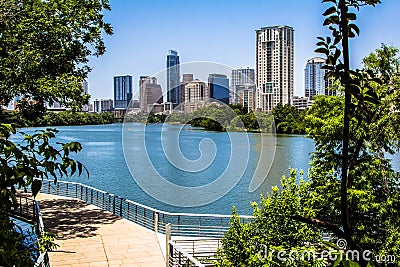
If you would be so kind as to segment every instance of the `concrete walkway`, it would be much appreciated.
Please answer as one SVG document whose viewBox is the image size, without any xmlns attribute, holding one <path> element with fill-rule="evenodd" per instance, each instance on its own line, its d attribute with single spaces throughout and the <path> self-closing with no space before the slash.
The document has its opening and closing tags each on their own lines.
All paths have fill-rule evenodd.
<svg viewBox="0 0 400 267">
<path fill-rule="evenodd" d="M 82 266 L 127 266 L 160 267 L 165 266 L 164 258 L 156 234 L 152 231 L 124 219 L 118 217 L 93 205 L 89 205 L 79 200 L 51 195 L 43 194 L 39 194 L 36 198 L 39 202 L 46 231 L 56 233 L 58 236 L 56 243 L 60 246 L 54 251 L 49 253 L 51 267 L 64 266 L 66 267 L 71 266 L 77 267 Z"/>
</svg>

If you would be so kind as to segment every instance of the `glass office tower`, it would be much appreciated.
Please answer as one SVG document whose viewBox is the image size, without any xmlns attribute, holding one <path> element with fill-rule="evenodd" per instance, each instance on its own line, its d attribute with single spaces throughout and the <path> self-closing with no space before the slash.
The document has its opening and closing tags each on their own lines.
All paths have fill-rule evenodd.
<svg viewBox="0 0 400 267">
<path fill-rule="evenodd" d="M 167 102 L 171 102 L 174 104 L 179 104 L 180 102 L 180 66 L 179 57 L 177 51 L 173 50 L 169 50 L 169 54 L 167 56 L 167 60 L 166 64 L 167 70 Z"/>
</svg>

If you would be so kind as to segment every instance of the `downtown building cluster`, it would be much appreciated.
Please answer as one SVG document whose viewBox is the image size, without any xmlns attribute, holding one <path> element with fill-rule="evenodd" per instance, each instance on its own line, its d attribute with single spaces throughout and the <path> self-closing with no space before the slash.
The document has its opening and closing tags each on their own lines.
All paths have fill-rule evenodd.
<svg viewBox="0 0 400 267">
<path fill-rule="evenodd" d="M 256 29 L 256 42 L 255 69 L 249 68 L 243 68 L 233 69 L 230 74 L 210 73 L 206 82 L 195 79 L 195 73 L 181 73 L 178 51 L 170 50 L 166 57 L 166 87 L 164 91 L 156 77 L 140 76 L 138 80 L 138 99 L 134 99 L 133 88 L 134 80 L 132 75 L 117 76 L 113 77 L 113 99 L 94 99 L 91 105 L 86 105 L 82 110 L 101 113 L 113 111 L 122 116 L 128 108 L 137 112 L 150 113 L 169 113 L 173 110 L 190 113 L 199 108 L 213 103 L 228 104 L 239 104 L 251 110 L 261 112 L 269 112 L 279 103 L 292 105 L 300 109 L 304 109 L 310 106 L 315 96 L 320 95 L 335 95 L 336 91 L 328 90 L 332 83 L 329 79 L 325 79 L 326 70 L 322 68 L 325 63 L 324 59 L 316 57 L 308 60 L 304 71 L 304 96 L 294 96 L 294 28 L 287 26 L 272 26 Z M 58 103 L 54 103 L 48 110 L 66 110 Z M 88 82 L 83 81 L 84 94 L 88 94 L 89 89 Z"/>
<path fill-rule="evenodd" d="M 232 70 L 229 78 L 226 74 L 216 73 L 210 73 L 206 82 L 195 79 L 195 73 L 181 73 L 178 51 L 170 50 L 166 57 L 166 87 L 164 91 L 156 77 L 140 76 L 138 82 L 138 99 L 133 100 L 133 77 L 129 75 L 114 77 L 114 99 L 96 99 L 93 105 L 93 111 L 98 112 L 113 110 L 123 112 L 127 109 L 145 113 L 169 113 L 173 110 L 190 113 L 201 107 L 207 106 L 211 103 L 228 104 L 239 104 L 248 108 L 248 111 L 269 112 L 279 103 L 293 105 L 302 110 L 310 106 L 315 95 L 335 95 L 334 91 L 327 90 L 332 82 L 325 79 L 326 71 L 322 68 L 325 62 L 323 58 L 312 58 L 307 61 L 304 73 L 305 82 L 304 89 L 305 96 L 294 96 L 294 28 L 287 26 L 271 26 L 261 28 L 256 30 L 256 44 L 255 69 L 249 68 L 240 68 Z"/>
</svg>

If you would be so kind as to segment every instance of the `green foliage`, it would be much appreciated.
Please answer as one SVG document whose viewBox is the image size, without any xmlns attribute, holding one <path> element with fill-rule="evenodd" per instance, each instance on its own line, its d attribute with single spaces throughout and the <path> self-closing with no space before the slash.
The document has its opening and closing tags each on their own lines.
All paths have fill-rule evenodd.
<svg viewBox="0 0 400 267">
<path fill-rule="evenodd" d="M 320 231 L 327 231 L 348 242 L 343 252 L 356 250 L 361 254 L 366 251 L 371 251 L 372 262 L 361 258 L 352 260 L 341 259 L 327 264 L 335 266 L 400 266 L 400 259 L 400 175 L 392 166 L 390 156 L 399 151 L 400 143 L 400 87 L 400 81 L 398 49 L 384 45 L 363 60 L 364 68 L 360 70 L 351 70 L 349 62 L 349 40 L 359 34 L 359 28 L 351 22 L 356 19 L 355 13 L 349 12 L 350 8 L 358 9 L 363 5 L 375 5 L 381 1 L 333 0 L 323 0 L 332 4 L 323 14 L 326 18 L 324 24 L 329 26 L 333 37 L 319 38 L 317 52 L 326 54 L 326 62 L 327 76 L 333 78 L 344 92 L 344 96 L 331 97 L 319 96 L 305 115 L 306 132 L 314 139 L 316 150 L 312 157 L 312 165 L 308 182 L 300 182 L 298 191 L 302 194 L 294 194 L 293 188 L 285 186 L 286 180 L 282 181 L 282 191 L 277 195 L 290 197 L 278 202 L 276 197 L 277 187 L 266 199 L 275 204 L 263 207 L 266 215 L 262 224 L 252 228 L 253 221 L 243 226 L 233 215 L 230 231 L 223 241 L 224 246 L 220 256 L 222 266 L 251 266 L 252 260 L 258 252 L 254 250 L 247 252 L 250 244 L 266 238 L 268 233 L 278 240 L 282 250 L 298 250 L 301 245 L 308 243 L 318 251 L 318 245 L 312 237 L 305 235 L 302 244 L 297 244 L 295 236 L 288 236 L 288 232 L 305 234 L 300 227 L 292 228 L 290 224 L 298 224 L 305 223 L 307 227 L 317 227 L 316 233 Z M 303 259 L 299 258 L 296 262 L 259 262 L 257 266 L 282 266 L 289 263 L 295 266 L 303 266 Z M 375 256 L 393 256 L 396 262 L 380 262 L 375 260 Z M 282 220 L 268 224 L 271 214 L 278 214 Z M 255 222 L 259 221 L 259 210 L 255 209 Z M 285 116 L 277 112 L 276 120 L 280 120 Z M 326 263 L 307 261 L 307 264 L 324 264 Z M 243 242 L 245 249 L 239 246 L 238 242 Z M 262 204 L 267 202 L 263 199 Z"/>
<path fill-rule="evenodd" d="M 7 103 L 16 96 L 26 100 L 20 103 L 20 108 L 23 114 L 28 116 L 35 110 L 35 116 L 44 112 L 43 106 L 47 102 L 51 104 L 55 101 L 77 110 L 88 101 L 88 96 L 82 96 L 83 90 L 81 82 L 86 78 L 90 68 L 87 64 L 89 56 L 98 56 L 103 54 L 105 50 L 102 33 L 111 34 L 112 30 L 111 26 L 103 21 L 103 10 L 109 10 L 108 1 L 98 0 L 55 0 L 51 1 L 31 0 L 20 0 L 14 1 L 0 0 L 0 9 L 11 16 L 0 16 L 1 33 L 0 38 L 0 103 Z"/>
<path fill-rule="evenodd" d="M 278 125 L 276 132 L 278 133 L 305 134 L 304 116 L 305 112 L 301 111 L 294 107 L 289 105 L 282 106 L 280 103 L 271 113 L 267 114 L 260 112 L 248 112 L 247 108 L 240 105 L 222 105 L 212 104 L 195 110 L 192 114 L 187 114 L 175 112 L 167 116 L 163 114 L 156 114 L 152 113 L 148 114 L 143 113 L 131 114 L 124 119 L 127 121 L 146 123 L 161 123 L 165 122 L 172 123 L 187 123 L 195 127 L 201 127 L 207 130 L 214 131 L 244 131 L 257 132 L 262 131 L 267 132 L 271 132 L 275 130 L 273 124 Z M 275 121 L 273 121 L 273 114 L 275 117 Z"/>
<path fill-rule="evenodd" d="M 0 213 L 0 224 L 2 224 L 0 231 L 0 250 L 1 252 L 0 265 L 11 266 L 10 262 L 19 266 L 29 266 L 33 265 L 30 257 L 34 244 L 31 244 L 29 248 L 22 244 L 23 236 L 15 231 L 15 225 L 10 221 L 8 216 L 11 209 L 17 202 L 15 193 L 17 189 L 27 189 L 29 186 L 34 197 L 40 191 L 41 185 L 41 180 L 33 180 L 36 178 L 54 178 L 55 182 L 59 177 L 72 175 L 77 172 L 80 176 L 84 170 L 88 174 L 86 168 L 78 161 L 73 160 L 69 155 L 79 152 L 82 148 L 79 142 L 61 143 L 53 144 L 52 140 L 58 131 L 54 129 L 38 130 L 32 135 L 20 133 L 23 137 L 23 142 L 16 144 L 10 140 L 11 134 L 16 134 L 16 130 L 14 126 L 9 124 L 0 124 Z M 54 239 L 53 235 L 46 234 L 39 238 L 38 247 L 43 250 L 55 248 Z"/>
<path fill-rule="evenodd" d="M 191 115 L 178 112 L 172 112 L 172 113 L 168 115 L 165 121 L 169 123 L 179 123 L 183 124 L 187 123 L 190 119 L 189 116 Z"/>
<path fill-rule="evenodd" d="M 43 118 L 45 111 L 45 103 L 51 104 L 56 101 L 75 111 L 81 109 L 82 105 L 87 103 L 89 95 L 83 95 L 82 81 L 86 78 L 91 68 L 87 64 L 90 56 L 98 56 L 106 52 L 102 35 L 112 33 L 112 27 L 103 21 L 103 10 L 110 10 L 107 0 L 54 0 L 50 1 L 34 0 L 0 0 L 0 105 L 6 105 L 16 97 L 20 98 L 19 103 L 20 115 L 16 116 L 18 125 L 62 124 L 86 117 L 76 117 L 76 113 L 61 114 L 65 117 L 56 122 L 53 114 Z M 23 237 L 15 231 L 15 225 L 7 218 L 11 207 L 15 202 L 16 189 L 31 187 L 34 196 L 40 190 L 41 182 L 35 178 L 59 177 L 77 172 L 81 174 L 84 168 L 82 164 L 70 158 L 70 154 L 81 150 L 81 145 L 76 142 L 61 144 L 53 144 L 56 130 L 50 129 L 39 131 L 32 135 L 21 133 L 24 137 L 22 142 L 17 144 L 10 140 L 10 135 L 16 134 L 15 125 L 7 124 L 2 116 L 0 130 L 0 266 L 33 266 L 30 249 L 22 244 Z M 45 236 L 38 240 L 41 248 L 53 248 L 52 236 Z M 108 120 L 108 115 L 104 115 L 101 119 Z M 87 122 L 92 118 L 87 117 Z"/>
<path fill-rule="evenodd" d="M 261 200 L 260 208 L 255 205 L 254 214 L 255 218 L 252 222 L 244 224 L 238 222 L 238 217 L 234 214 L 230 229 L 223 242 L 223 250 L 219 252 L 221 266 L 283 266 L 288 263 L 263 261 L 253 264 L 251 260 L 259 253 L 256 249 L 249 249 L 254 242 L 264 244 L 271 248 L 279 247 L 285 251 L 301 249 L 301 245 L 305 243 L 317 244 L 318 238 L 313 239 L 312 232 L 327 231 L 333 233 L 339 238 L 345 238 L 342 228 L 341 172 L 344 96 L 317 96 L 312 106 L 305 114 L 305 122 L 307 134 L 314 139 L 316 150 L 312 157 L 312 166 L 307 182 L 294 183 L 294 173 L 291 174 L 291 180 L 282 179 L 282 189 L 273 188 L 272 194 Z M 360 252 L 367 250 L 372 251 L 372 257 L 383 255 L 396 257 L 397 263 L 380 262 L 380 265 L 400 264 L 400 191 L 400 174 L 394 170 L 389 156 L 399 151 L 400 143 L 400 87 L 400 74 L 395 66 L 398 64 L 398 49 L 384 45 L 364 59 L 364 68 L 383 78 L 383 84 L 375 83 L 373 89 L 379 97 L 379 102 L 365 101 L 361 103 L 358 98 L 352 98 L 353 109 L 349 131 L 349 148 L 348 199 L 349 221 L 351 228 L 351 237 Z M 366 266 L 368 262 L 358 262 L 342 261 L 342 266 Z M 304 222 L 312 235 L 307 235 L 301 228 Z M 315 250 L 322 249 L 318 245 L 306 247 Z M 295 262 L 293 266 L 302 266 L 303 261 Z M 375 266 L 379 263 L 374 261 L 368 266 Z M 390 69 L 384 62 L 391 62 Z M 323 264 L 320 262 L 312 262 L 308 264 Z M 304 236 L 303 240 L 295 239 Z"/>
<path fill-rule="evenodd" d="M 52 145 L 52 141 L 58 131 L 54 129 L 38 130 L 32 135 L 21 133 L 24 137 L 23 142 L 19 144 L 13 143 L 10 139 L 10 133 L 16 133 L 15 128 L 11 125 L 6 125 L 0 124 L 0 132 L 2 137 L 0 140 L 0 178 L 0 209 L 7 212 L 16 201 L 15 196 L 16 189 L 25 188 L 30 186 L 34 197 L 40 189 L 41 183 L 37 179 L 34 183 L 34 178 L 54 178 L 56 181 L 58 177 L 73 175 L 77 170 L 80 176 L 84 168 L 81 163 L 70 158 L 70 154 L 79 152 L 82 148 L 80 143 L 76 142 L 72 142 L 63 144 L 58 144 L 58 148 Z"/>
<path fill-rule="evenodd" d="M 147 116 L 146 123 L 162 123 L 166 120 L 167 116 L 166 114 L 154 114 L 153 112 L 149 112 L 151 113 Z"/>
<path fill-rule="evenodd" d="M 86 125 L 109 124 L 115 122 L 113 114 L 108 112 L 100 113 L 76 112 L 72 111 L 52 112 L 47 112 L 41 117 L 35 117 L 31 120 L 29 120 L 18 111 L 4 113 L 0 116 L 0 120 L 5 123 L 12 123 L 21 127 L 29 127 L 52 126 L 58 126 L 81 125 Z"/>
<path fill-rule="evenodd" d="M 272 111 L 275 120 L 276 130 L 277 133 L 294 134 L 304 134 L 305 130 L 304 117 L 305 111 L 300 111 L 295 107 L 288 104 L 282 106 L 282 103 L 278 103 Z"/>
<path fill-rule="evenodd" d="M 213 104 L 198 109 L 188 116 L 190 125 L 197 127 L 201 127 L 207 130 L 218 131 L 272 131 L 273 123 L 272 116 L 264 113 L 252 112 L 247 113 L 247 108 L 245 108 L 240 105 L 219 105 Z"/>
<path fill-rule="evenodd" d="M 167 122 L 172 123 L 183 123 L 187 122 L 185 114 L 177 113 L 173 113 L 168 115 L 164 114 L 155 114 L 153 111 L 148 114 L 140 112 L 138 113 L 133 114 L 129 114 L 123 119 L 127 122 L 151 123 L 163 123 L 167 121 Z"/>
<path fill-rule="evenodd" d="M 194 111 L 191 115 L 192 118 L 190 122 L 189 122 L 192 126 L 205 128 L 206 130 L 219 131 L 225 131 L 229 124 L 232 119 L 237 115 L 233 109 L 226 105 L 211 104 L 211 105 L 200 108 Z"/>
<path fill-rule="evenodd" d="M 374 84 L 374 90 L 380 99 L 379 104 L 366 101 L 362 103 L 356 98 L 352 98 L 353 108 L 350 127 L 348 189 L 349 209 L 349 219 L 352 230 L 352 238 L 364 249 L 369 249 L 377 255 L 382 254 L 399 256 L 400 228 L 400 222 L 398 213 L 400 209 L 399 186 L 399 173 L 394 170 L 388 155 L 398 152 L 400 137 L 400 117 L 398 112 L 400 100 L 399 86 L 400 86 L 399 74 L 392 64 L 398 64 L 397 49 L 384 46 L 364 59 L 364 67 L 368 70 L 372 70 L 384 80 L 383 84 Z M 309 125 L 308 132 L 314 139 L 317 148 L 313 158 L 313 167 L 311 175 L 313 182 L 313 189 L 322 197 L 312 205 L 318 210 L 317 217 L 326 219 L 340 226 L 340 219 L 337 215 L 340 208 L 340 188 L 338 177 L 341 171 L 341 144 L 343 122 L 339 119 L 343 113 L 343 98 L 336 97 L 332 98 L 322 97 L 317 99 L 313 106 L 307 114 L 306 119 Z M 386 67 L 381 71 L 381 67 L 387 60 L 391 62 L 391 68 Z"/>
<path fill-rule="evenodd" d="M 8 216 L 4 211 L 0 210 L 0 266 L 34 266 L 31 257 L 31 250 L 23 244 L 24 236 L 16 231 L 14 223 L 10 220 Z"/>
<path fill-rule="evenodd" d="M 321 239 L 321 231 L 314 226 L 291 219 L 294 215 L 311 216 L 313 211 L 304 204 L 308 201 L 308 197 L 310 183 L 302 180 L 297 184 L 296 172 L 292 170 L 289 178 L 283 177 L 281 181 L 282 188 L 273 187 L 272 192 L 265 198 L 261 197 L 260 205 L 252 202 L 253 210 L 253 219 L 247 222 L 241 222 L 239 217 L 234 208 L 230 224 L 230 228 L 222 241 L 223 249 L 218 252 L 219 262 L 219 266 L 320 266 L 325 263 L 322 260 L 308 261 L 308 257 L 290 260 L 287 256 L 285 261 L 278 258 L 278 252 L 283 251 L 287 253 L 294 252 L 299 255 L 307 255 L 308 252 L 316 251 L 315 243 Z"/>
<path fill-rule="evenodd" d="M 57 236 L 57 234 L 53 233 L 45 233 L 39 237 L 38 242 L 39 250 L 43 253 L 47 251 L 52 251 L 59 247 L 60 246 L 54 243 L 54 242 Z"/>
</svg>

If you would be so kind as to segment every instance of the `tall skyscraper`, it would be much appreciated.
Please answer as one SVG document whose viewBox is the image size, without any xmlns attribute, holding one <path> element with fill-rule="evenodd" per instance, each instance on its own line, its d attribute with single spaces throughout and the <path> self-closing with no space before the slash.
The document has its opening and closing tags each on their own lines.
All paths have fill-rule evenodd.
<svg viewBox="0 0 400 267">
<path fill-rule="evenodd" d="M 114 79 L 114 108 L 117 109 L 126 109 L 128 106 L 132 98 L 132 94 L 133 92 L 132 87 L 132 83 L 133 81 L 132 76 L 128 75 L 124 76 L 115 76 Z"/>
<path fill-rule="evenodd" d="M 180 102 L 180 92 L 179 94 L 180 88 L 180 66 L 179 57 L 177 51 L 173 50 L 169 50 L 169 54 L 167 56 L 167 60 L 166 64 L 167 70 L 167 102 L 171 102 L 175 104 L 179 104 Z"/>
<path fill-rule="evenodd" d="M 139 81 L 140 99 L 140 109 L 145 112 L 150 112 L 152 108 L 152 105 L 156 103 L 161 104 L 163 99 L 161 86 L 157 83 L 157 77 L 141 76 Z"/>
<path fill-rule="evenodd" d="M 325 79 L 325 75 L 328 70 L 322 69 L 322 68 L 326 61 L 322 58 L 316 57 L 307 61 L 305 72 L 305 96 L 312 100 L 315 95 L 334 95 L 337 93 L 333 90 L 327 90 L 331 85 L 331 79 Z"/>
<path fill-rule="evenodd" d="M 277 103 L 291 104 L 294 92 L 294 31 L 292 27 L 286 26 L 272 26 L 270 27 L 264 27 L 256 30 L 256 82 L 257 90 L 256 97 L 257 109 L 264 112 L 271 111 Z"/>
<path fill-rule="evenodd" d="M 231 103 L 234 104 L 238 104 L 238 98 L 237 100 L 238 94 L 238 86 L 247 85 L 251 85 L 255 84 L 255 73 L 254 69 L 250 69 L 249 67 L 245 68 L 241 68 L 233 70 L 232 69 L 231 75 L 231 79 L 230 90 L 231 88 L 230 95 Z"/>
<path fill-rule="evenodd" d="M 226 75 L 220 74 L 209 74 L 208 80 L 208 84 L 210 96 L 210 98 L 218 100 L 226 104 L 229 104 L 229 80 Z"/>
</svg>

